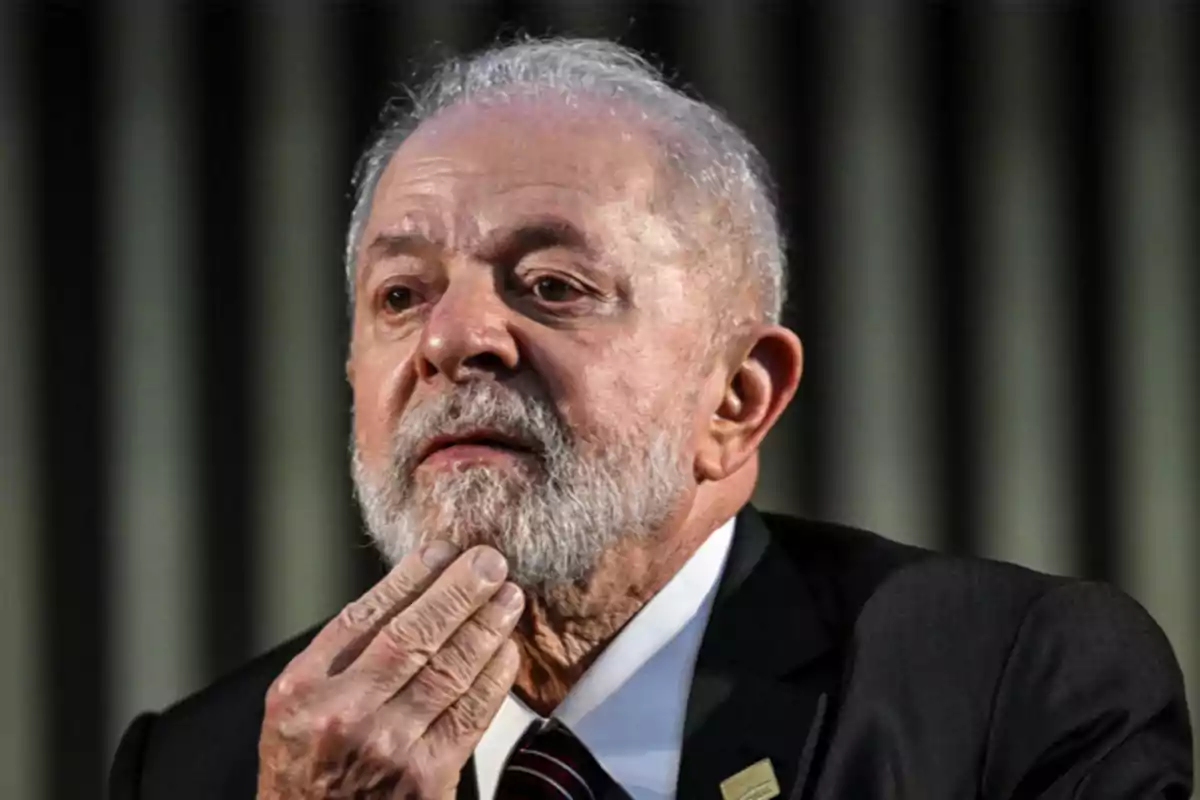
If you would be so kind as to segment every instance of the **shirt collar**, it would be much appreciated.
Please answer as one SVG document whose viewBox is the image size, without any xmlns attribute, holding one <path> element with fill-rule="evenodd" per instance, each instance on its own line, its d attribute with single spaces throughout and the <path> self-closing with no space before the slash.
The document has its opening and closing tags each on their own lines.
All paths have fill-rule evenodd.
<svg viewBox="0 0 1200 800">
<path fill-rule="evenodd" d="M 576 734 L 590 750 L 586 720 L 701 612 L 707 613 L 732 541 L 735 520 L 730 518 L 709 536 L 659 592 L 652 597 L 607 647 L 566 696 L 552 715 Z M 474 756 L 481 800 L 491 800 L 502 769 L 513 747 L 532 723 L 542 718 L 510 692 L 477 747 Z"/>
</svg>

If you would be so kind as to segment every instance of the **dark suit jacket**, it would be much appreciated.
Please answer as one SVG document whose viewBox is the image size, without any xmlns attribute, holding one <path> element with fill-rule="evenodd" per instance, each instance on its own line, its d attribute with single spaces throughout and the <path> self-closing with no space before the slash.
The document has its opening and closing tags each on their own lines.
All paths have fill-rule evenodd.
<svg viewBox="0 0 1200 800">
<path fill-rule="evenodd" d="M 786 800 L 861 798 L 1187 798 L 1191 787 L 1191 736 L 1180 671 L 1162 631 L 1134 601 L 1109 586 L 1051 577 L 1006 564 L 934 554 L 857 530 L 757 513 L 749 507 L 740 514 L 732 547 L 698 657 L 686 715 L 677 796 L 682 800 L 720 799 L 719 782 L 761 758 L 770 758 Z M 257 744 L 267 686 L 316 631 L 309 631 L 165 712 L 140 716 L 124 735 L 110 775 L 112 800 L 247 800 L 255 796 Z M 458 797 L 476 797 L 473 764 L 467 764 Z"/>
</svg>

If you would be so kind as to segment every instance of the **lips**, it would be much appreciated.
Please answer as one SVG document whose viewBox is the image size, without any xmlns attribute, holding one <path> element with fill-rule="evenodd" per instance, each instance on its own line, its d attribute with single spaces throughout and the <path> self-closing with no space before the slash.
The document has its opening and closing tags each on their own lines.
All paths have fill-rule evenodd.
<svg viewBox="0 0 1200 800">
<path fill-rule="evenodd" d="M 516 437 L 498 431 L 483 429 L 451 435 L 436 436 L 426 442 L 418 452 L 418 463 L 422 462 L 434 454 L 452 447 L 467 445 L 478 446 L 521 453 L 534 453 L 535 449 L 531 444 Z"/>
</svg>

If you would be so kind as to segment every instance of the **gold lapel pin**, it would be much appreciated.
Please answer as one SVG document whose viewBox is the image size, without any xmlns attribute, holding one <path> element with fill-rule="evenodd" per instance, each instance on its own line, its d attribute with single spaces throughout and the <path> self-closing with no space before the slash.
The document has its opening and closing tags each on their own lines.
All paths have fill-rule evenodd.
<svg viewBox="0 0 1200 800">
<path fill-rule="evenodd" d="M 723 800 L 769 800 L 780 795 L 781 791 L 769 759 L 764 758 L 721 782 L 720 787 Z"/>
</svg>

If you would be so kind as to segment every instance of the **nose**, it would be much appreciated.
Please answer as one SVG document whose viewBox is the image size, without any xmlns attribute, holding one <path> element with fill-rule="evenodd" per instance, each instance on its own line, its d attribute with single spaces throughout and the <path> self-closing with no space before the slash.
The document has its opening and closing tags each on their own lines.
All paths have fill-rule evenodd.
<svg viewBox="0 0 1200 800">
<path fill-rule="evenodd" d="M 488 375 L 498 375 L 515 371 L 519 362 L 518 348 L 509 327 L 510 309 L 497 294 L 490 270 L 470 270 L 471 275 L 463 275 L 461 269 L 431 311 L 422 334 L 416 356 L 416 371 L 420 380 L 429 381 L 439 374 L 456 383 Z"/>
</svg>

